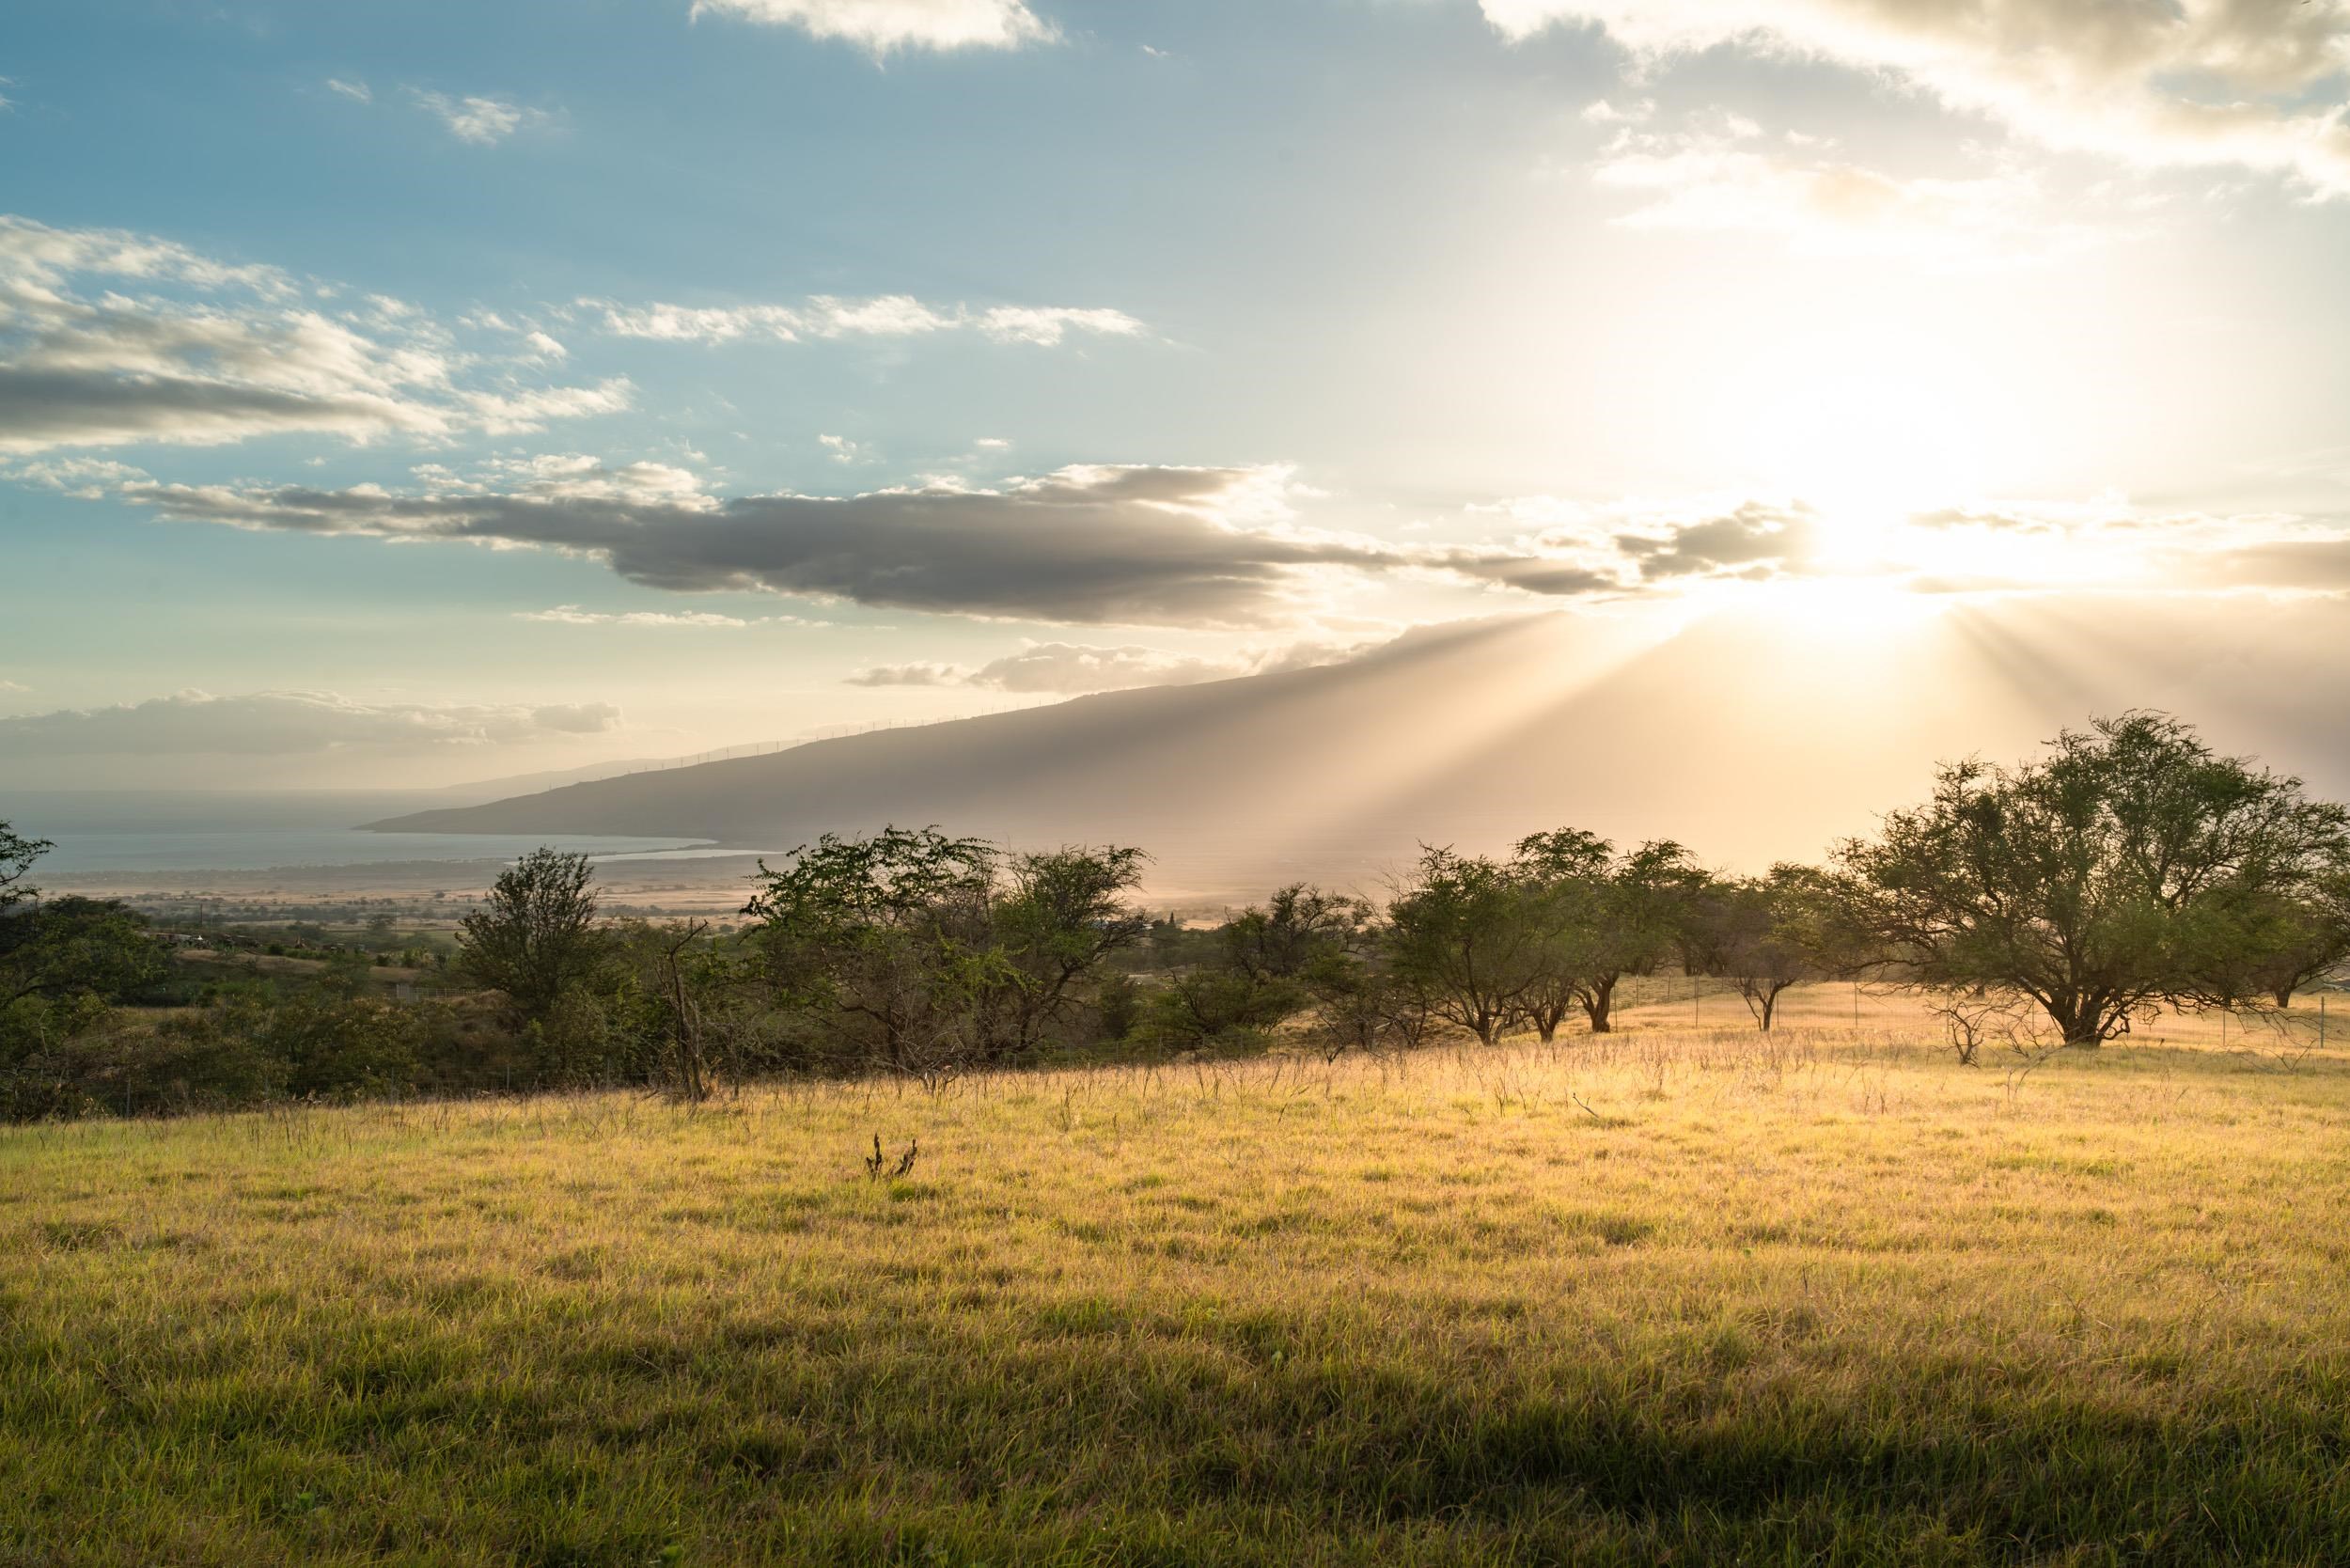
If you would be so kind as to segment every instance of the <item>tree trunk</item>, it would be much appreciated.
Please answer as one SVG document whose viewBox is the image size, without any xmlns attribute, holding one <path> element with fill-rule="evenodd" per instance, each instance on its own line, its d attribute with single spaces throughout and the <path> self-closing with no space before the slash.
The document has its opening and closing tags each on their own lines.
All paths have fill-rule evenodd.
<svg viewBox="0 0 2350 1568">
<path fill-rule="evenodd" d="M 1609 976 L 1595 981 L 1581 995 L 1592 1034 L 1612 1032 L 1610 1011 L 1615 977 Z"/>
<path fill-rule="evenodd" d="M 2274 1000 L 2280 1010 L 2289 1009 L 2294 994 L 2294 986 L 2289 982 L 2275 990 Z"/>
<path fill-rule="evenodd" d="M 2051 1011 L 2060 1028 L 2063 1045 L 2090 1049 L 2099 1048 L 2103 1042 L 2105 1021 L 2097 1009 L 2085 1005 L 2064 1011 Z"/>
</svg>

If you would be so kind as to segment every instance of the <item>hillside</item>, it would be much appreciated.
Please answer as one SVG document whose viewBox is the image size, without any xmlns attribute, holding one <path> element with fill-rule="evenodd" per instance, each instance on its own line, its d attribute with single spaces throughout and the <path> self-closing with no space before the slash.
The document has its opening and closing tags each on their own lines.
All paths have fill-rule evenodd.
<svg viewBox="0 0 2350 1568">
<path fill-rule="evenodd" d="M 1935 758 L 2022 755 L 2062 725 L 2138 705 L 2176 709 L 2230 749 L 2250 749 L 2337 793 L 2350 777 L 2333 733 L 2310 722 L 2350 691 L 2350 624 L 2332 600 L 2268 606 L 2259 615 L 2119 603 L 2112 619 L 2087 626 L 2031 606 L 1963 606 L 1891 625 L 1716 614 L 1659 637 L 1631 619 L 1544 614 L 1424 630 L 1343 665 L 1190 686 L 1119 692 L 1012 713 L 813 743 L 776 754 L 629 775 L 466 808 L 427 811 L 371 824 L 381 830 L 701 837 L 751 850 L 786 850 L 820 832 L 932 822 L 1016 843 L 1122 840 L 1150 847 L 1178 882 L 1246 887 L 1288 874 L 1362 878 L 1425 839 L 1492 848 L 1537 827 L 1573 822 L 1622 839 L 1669 835 L 1724 864 L 1808 856 L 1924 790 Z M 2207 656 L 2224 635 L 2231 657 Z"/>
</svg>

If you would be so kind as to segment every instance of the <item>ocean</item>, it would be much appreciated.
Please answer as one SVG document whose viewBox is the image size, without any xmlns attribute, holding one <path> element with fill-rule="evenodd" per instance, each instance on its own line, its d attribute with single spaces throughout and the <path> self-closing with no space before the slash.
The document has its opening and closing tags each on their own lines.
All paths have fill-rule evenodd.
<svg viewBox="0 0 2350 1568">
<path fill-rule="evenodd" d="M 55 847 L 39 862 L 39 872 L 67 874 L 326 867 L 514 858 L 544 843 L 602 856 L 693 848 L 707 841 L 688 839 L 386 833 L 362 832 L 354 824 L 452 804 L 447 795 L 426 792 L 335 792 L 0 791 L 0 817 L 22 835 L 52 840 Z"/>
</svg>

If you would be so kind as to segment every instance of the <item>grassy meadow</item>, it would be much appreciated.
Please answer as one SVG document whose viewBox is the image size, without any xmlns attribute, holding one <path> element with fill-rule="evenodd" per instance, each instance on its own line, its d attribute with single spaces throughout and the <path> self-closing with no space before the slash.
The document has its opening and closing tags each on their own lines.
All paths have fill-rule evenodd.
<svg viewBox="0 0 2350 1568">
<path fill-rule="evenodd" d="M 2197 1021 L 2020 1072 L 1994 1050 L 1964 1068 L 1906 1007 L 1821 987 L 1762 1038 L 1727 997 L 1650 1003 L 1623 1034 L 1362 1060 L 1292 1059 L 975 1077 L 935 1097 L 888 1085 L 765 1088 L 695 1112 L 631 1094 L 0 1129 L 0 1561 L 11 1564 L 634 1564 L 2159 1563 L 2350 1560 L 2350 1055 Z M 891 1158 L 918 1138 L 912 1174 L 870 1180 L 861 1163 L 878 1134 Z"/>
</svg>

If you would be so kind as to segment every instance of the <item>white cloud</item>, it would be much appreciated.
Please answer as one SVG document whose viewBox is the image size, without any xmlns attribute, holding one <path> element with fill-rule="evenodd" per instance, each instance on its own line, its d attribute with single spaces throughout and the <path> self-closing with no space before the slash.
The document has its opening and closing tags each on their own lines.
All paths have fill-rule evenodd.
<svg viewBox="0 0 2350 1568">
<path fill-rule="evenodd" d="M 331 693 L 275 691 L 228 697 L 188 691 L 142 702 L 88 710 L 67 710 L 0 719 L 0 760 L 77 755 L 196 755 L 282 756 L 361 748 L 474 746 L 607 732 L 619 726 L 620 710 L 608 703 L 530 705 L 446 705 L 370 703 Z"/>
<path fill-rule="evenodd" d="M 1341 661 L 1371 646 L 1298 643 L 1277 648 L 1247 650 L 1227 656 L 1190 655 L 1135 645 L 1109 647 L 1058 642 L 1027 643 L 1014 652 L 974 667 L 936 662 L 916 662 L 868 668 L 848 678 L 848 683 L 868 686 L 964 686 L 1017 693 L 1071 695 L 1146 686 L 1191 684 L 1308 667 Z"/>
<path fill-rule="evenodd" d="M 547 124 L 549 118 L 544 112 L 492 97 L 478 96 L 453 97 L 437 91 L 412 87 L 408 91 L 418 107 L 439 118 L 453 136 L 475 146 L 493 146 L 525 126 Z"/>
<path fill-rule="evenodd" d="M 22 462 L 0 468 L 0 477 L 92 501 L 130 484 L 149 481 L 151 476 L 138 467 L 111 461 L 84 458 L 64 458 Z"/>
<path fill-rule="evenodd" d="M 1605 125 L 1642 122 L 1653 116 L 1656 106 L 1653 100 L 1638 100 L 1627 104 L 1620 105 L 1609 100 L 1603 99 L 1588 104 L 1580 113 L 1579 118 L 1587 123 Z"/>
<path fill-rule="evenodd" d="M 899 49 L 1010 48 L 1054 39 L 1055 31 L 1033 13 L 1023 0 L 696 0 L 693 14 L 713 13 L 752 22 L 793 26 L 816 38 L 850 42 L 880 57 Z"/>
<path fill-rule="evenodd" d="M 938 306 L 903 294 L 859 299 L 816 294 L 799 305 L 758 304 L 731 306 L 688 306 L 664 303 L 635 306 L 591 298 L 576 302 L 608 336 L 714 346 L 746 339 L 792 343 L 806 338 L 902 337 L 971 330 L 998 342 L 1057 347 L 1073 334 L 1107 337 L 1146 336 L 1144 323 L 1123 311 L 1104 307 L 1049 306 L 997 306 L 976 311 L 963 306 Z"/>
<path fill-rule="evenodd" d="M 478 428 L 491 434 L 530 433 L 541 430 L 549 420 L 577 418 L 621 412 L 631 407 L 634 388 L 625 376 L 607 378 L 594 386 L 552 387 L 498 391 L 469 391 L 461 395 L 462 403 Z"/>
<path fill-rule="evenodd" d="M 1592 170 L 1596 184 L 1640 197 L 1641 204 L 1614 221 L 1631 227 L 1762 232 L 1780 235 L 1800 254 L 1893 256 L 1960 264 L 2035 259 L 2093 243 L 2101 232 L 2073 215 L 2082 209 L 2076 200 L 2062 215 L 2051 211 L 2032 175 L 2008 166 L 1964 178 L 1898 178 L 1851 163 L 1813 156 L 1798 144 L 1765 142 L 1748 126 L 1669 133 L 1623 130 L 1610 140 Z"/>
<path fill-rule="evenodd" d="M 325 83 L 326 87 L 331 91 L 363 104 L 372 103 L 372 90 L 365 82 L 329 78 Z"/>
<path fill-rule="evenodd" d="M 741 629 L 755 624 L 752 619 L 711 612 L 592 612 L 570 604 L 543 611 L 517 612 L 517 619 L 572 625 L 612 625 L 658 628 L 717 628 Z"/>
<path fill-rule="evenodd" d="M 1141 321 L 1117 309 L 1054 307 L 1046 308 L 994 307 L 979 318 L 979 330 L 998 341 L 1057 346 L 1073 331 L 1100 336 L 1122 337 L 1140 336 L 1145 330 Z"/>
<path fill-rule="evenodd" d="M 859 443 L 841 435 L 825 433 L 818 436 L 818 443 L 825 447 L 834 462 L 849 463 L 858 461 L 862 455 L 862 448 Z"/>
<path fill-rule="evenodd" d="M 1721 46 L 1831 62 L 1912 83 L 1954 110 L 1982 115 L 2045 147 L 2099 154 L 2140 166 L 2234 166 L 2288 176 L 2326 196 L 2350 194 L 2350 11 L 2335 4 L 2296 4 L 2290 0 L 2179 0 L 2162 5 L 2054 0 L 1480 0 L 1485 16 L 1507 37 L 1520 39 L 1552 25 L 1596 25 L 1631 52 L 1643 68 Z"/>
<path fill-rule="evenodd" d="M 469 428 L 508 433 L 537 429 L 549 419 L 610 412 L 627 405 L 629 384 L 614 379 L 588 388 L 474 384 L 477 361 L 428 312 L 379 295 L 339 310 L 319 297 L 338 290 L 302 287 L 274 267 L 220 263 L 166 241 L 122 231 L 57 229 L 14 216 L 0 216 L 0 453 L 146 443 L 215 445 L 273 432 L 321 431 L 361 441 L 390 433 L 437 439 Z"/>
</svg>

